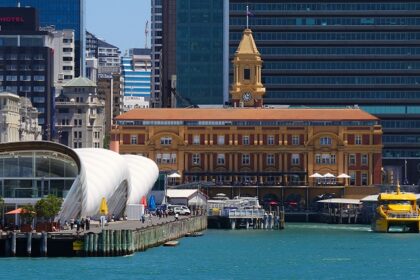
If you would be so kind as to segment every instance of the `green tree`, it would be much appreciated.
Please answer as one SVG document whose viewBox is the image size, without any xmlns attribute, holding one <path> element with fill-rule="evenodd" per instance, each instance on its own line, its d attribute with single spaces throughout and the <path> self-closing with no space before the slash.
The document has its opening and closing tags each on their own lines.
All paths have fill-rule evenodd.
<svg viewBox="0 0 420 280">
<path fill-rule="evenodd" d="M 109 149 L 110 147 L 110 137 L 109 133 L 105 133 L 105 135 L 103 141 L 103 148 L 105 149 Z"/>
<path fill-rule="evenodd" d="M 59 212 L 61 208 L 63 200 L 62 198 L 58 198 L 57 196 L 53 195 L 48 195 L 47 197 L 43 198 L 40 200 L 35 204 L 35 208 L 36 216 L 42 218 L 50 220 L 56 216 Z"/>
<path fill-rule="evenodd" d="M 23 224 L 31 224 L 36 215 L 35 211 L 35 207 L 32 205 L 28 204 L 21 207 L 22 211 L 20 215 L 20 216 L 22 220 Z"/>
</svg>

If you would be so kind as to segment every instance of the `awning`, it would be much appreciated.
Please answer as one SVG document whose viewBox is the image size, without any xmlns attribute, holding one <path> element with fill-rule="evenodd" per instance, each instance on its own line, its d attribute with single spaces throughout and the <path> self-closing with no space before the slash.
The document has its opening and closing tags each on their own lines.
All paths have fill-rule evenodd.
<svg viewBox="0 0 420 280">
<path fill-rule="evenodd" d="M 315 173 L 309 176 L 311 178 L 323 178 L 323 176 L 322 175 L 318 173 Z"/>
</svg>

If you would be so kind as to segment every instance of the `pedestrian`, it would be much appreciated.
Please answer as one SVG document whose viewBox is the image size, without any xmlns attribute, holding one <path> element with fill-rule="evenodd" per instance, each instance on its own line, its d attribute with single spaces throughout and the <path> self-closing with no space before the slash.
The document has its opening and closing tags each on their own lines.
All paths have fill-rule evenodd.
<svg viewBox="0 0 420 280">
<path fill-rule="evenodd" d="M 143 215 L 142 214 L 141 219 L 141 220 L 144 225 L 145 221 L 145 216 Z"/>
<path fill-rule="evenodd" d="M 83 217 L 81 220 L 81 228 L 83 232 L 85 228 L 85 220 Z"/>
<path fill-rule="evenodd" d="M 79 232 L 80 228 L 80 220 L 78 219 L 77 218 L 75 222 L 76 226 L 76 231 Z"/>
<path fill-rule="evenodd" d="M 90 230 L 90 217 L 87 217 L 85 222 L 86 224 L 86 229 L 87 231 Z"/>
<path fill-rule="evenodd" d="M 175 221 L 178 221 L 179 215 L 177 212 L 175 215 Z"/>
<path fill-rule="evenodd" d="M 70 229 L 73 230 L 75 220 L 74 219 L 70 219 Z"/>
</svg>

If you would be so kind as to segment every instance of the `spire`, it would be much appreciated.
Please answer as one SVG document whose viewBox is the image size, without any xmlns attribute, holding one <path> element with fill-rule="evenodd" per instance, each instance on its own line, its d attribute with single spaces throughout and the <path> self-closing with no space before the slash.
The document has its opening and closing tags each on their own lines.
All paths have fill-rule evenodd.
<svg viewBox="0 0 420 280">
<path fill-rule="evenodd" d="M 254 54 L 259 56 L 260 54 L 256 46 L 252 33 L 251 29 L 248 29 L 248 28 L 243 31 L 243 35 L 238 47 L 236 51 L 236 54 Z"/>
</svg>

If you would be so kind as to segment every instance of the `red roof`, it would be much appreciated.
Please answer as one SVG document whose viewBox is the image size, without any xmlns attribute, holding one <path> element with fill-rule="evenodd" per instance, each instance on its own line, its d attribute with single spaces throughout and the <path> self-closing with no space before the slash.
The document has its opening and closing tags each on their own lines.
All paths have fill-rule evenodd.
<svg viewBox="0 0 420 280">
<path fill-rule="evenodd" d="M 116 120 L 178 120 L 187 121 L 198 120 L 202 121 L 243 120 L 284 120 L 307 121 L 374 121 L 379 119 L 374 116 L 359 109 L 350 108 L 336 109 L 288 109 L 266 108 L 214 108 L 210 109 L 198 108 L 149 108 L 145 109 L 134 109 L 116 117 Z"/>
</svg>

